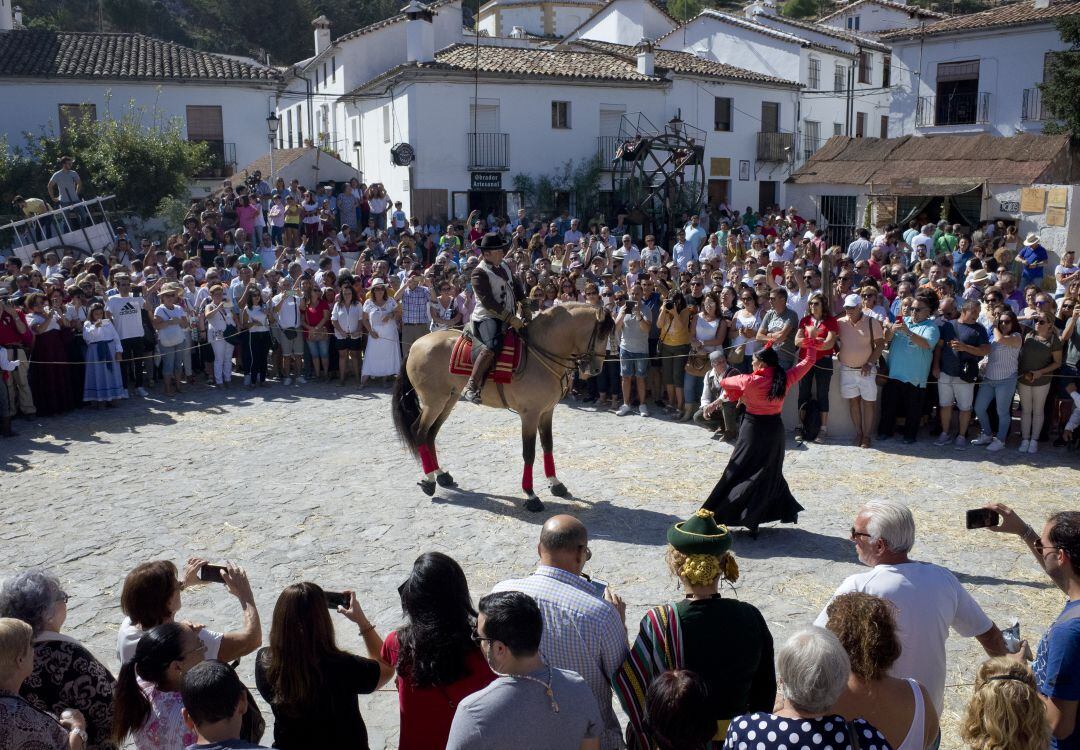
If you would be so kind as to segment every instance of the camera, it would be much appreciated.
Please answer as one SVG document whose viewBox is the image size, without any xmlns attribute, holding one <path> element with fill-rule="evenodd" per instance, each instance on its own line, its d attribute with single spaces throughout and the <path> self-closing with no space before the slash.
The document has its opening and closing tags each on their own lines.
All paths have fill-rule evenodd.
<svg viewBox="0 0 1080 750">
<path fill-rule="evenodd" d="M 664 308 L 669 310 L 674 309 L 674 302 L 672 301 L 668 301 L 664 303 Z"/>
</svg>

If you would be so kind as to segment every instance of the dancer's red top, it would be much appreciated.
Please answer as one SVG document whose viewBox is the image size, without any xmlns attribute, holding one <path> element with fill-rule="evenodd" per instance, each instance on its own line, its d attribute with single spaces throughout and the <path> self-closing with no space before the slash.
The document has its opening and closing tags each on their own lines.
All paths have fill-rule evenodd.
<svg viewBox="0 0 1080 750">
<path fill-rule="evenodd" d="M 768 400 L 768 395 L 772 379 L 772 368 L 766 368 L 757 372 L 725 378 L 720 381 L 720 385 L 731 400 L 741 399 L 748 413 L 758 415 L 773 415 L 782 413 L 784 399 Z M 807 373 L 815 362 L 815 353 L 813 349 L 805 349 L 802 360 L 786 372 L 786 383 L 788 390 Z"/>
</svg>

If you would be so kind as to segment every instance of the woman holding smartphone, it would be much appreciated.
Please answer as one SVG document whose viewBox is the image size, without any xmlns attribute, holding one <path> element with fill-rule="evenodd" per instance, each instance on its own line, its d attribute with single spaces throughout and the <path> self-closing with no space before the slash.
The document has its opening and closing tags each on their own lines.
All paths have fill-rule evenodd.
<svg viewBox="0 0 1080 750">
<path fill-rule="evenodd" d="M 361 339 L 363 328 L 363 310 L 351 284 L 342 284 L 340 294 L 334 305 L 331 316 L 338 350 L 339 386 L 344 386 L 348 371 L 352 369 L 359 384 L 361 377 L 360 373 Z"/>
<path fill-rule="evenodd" d="M 265 387 L 268 365 L 268 358 L 270 346 L 270 312 L 263 300 L 261 291 L 257 285 L 250 284 L 238 303 L 241 311 L 241 328 L 248 331 L 249 372 L 244 381 L 250 388 Z"/>
<path fill-rule="evenodd" d="M 202 315 L 206 325 L 207 335 L 213 354 L 213 382 L 218 386 L 228 388 L 231 379 L 233 345 L 225 339 L 226 330 L 231 326 L 235 328 L 235 320 L 230 306 L 225 298 L 223 287 L 218 283 L 209 289 L 210 299 L 203 309 Z"/>
</svg>

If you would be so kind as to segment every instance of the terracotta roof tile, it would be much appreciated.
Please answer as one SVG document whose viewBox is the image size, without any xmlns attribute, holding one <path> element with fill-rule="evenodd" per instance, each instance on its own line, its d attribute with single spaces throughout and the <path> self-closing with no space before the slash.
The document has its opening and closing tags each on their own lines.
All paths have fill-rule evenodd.
<svg viewBox="0 0 1080 750">
<path fill-rule="evenodd" d="M 976 13 L 953 17 L 917 28 L 904 29 L 881 34 L 881 38 L 888 41 L 919 38 L 930 36 L 968 31 L 1042 23 L 1050 23 L 1058 18 L 1080 14 L 1080 0 L 1069 0 L 1053 2 L 1046 8 L 1037 8 L 1031 0 L 1024 1 L 1000 6 Z"/>
<path fill-rule="evenodd" d="M 488 46 L 488 45 L 455 44 L 438 52 L 434 62 L 420 65 L 425 68 L 472 71 L 477 66 L 481 73 L 502 73 L 525 77 L 548 77 L 599 80 L 614 80 L 652 82 L 660 80 L 657 76 L 646 76 L 638 73 L 635 63 L 599 51 L 595 52 Z M 477 49 L 480 57 L 477 62 Z"/>
<path fill-rule="evenodd" d="M 820 34 L 861 46 L 887 52 L 890 48 L 879 42 L 840 29 L 815 22 L 799 20 L 776 14 L 756 14 L 755 19 L 763 16 L 768 19 L 773 19 L 779 24 Z"/>
<path fill-rule="evenodd" d="M 705 59 L 691 53 L 660 49 L 655 49 L 655 67 L 678 73 L 755 82 L 794 87 L 798 86 L 797 82 L 766 75 L 734 66 Z M 636 54 L 632 46 L 589 40 L 580 40 L 576 44 L 610 53 L 631 61 L 636 65 Z"/>
<path fill-rule="evenodd" d="M 43 30 L 16 30 L 0 33 L 0 77 L 93 78 L 132 80 L 195 80 L 277 82 L 282 79 L 281 73 L 273 68 L 241 61 L 227 56 L 199 51 L 177 44 L 138 34 L 122 33 L 58 32 Z"/>
<path fill-rule="evenodd" d="M 333 44 L 335 44 L 355 38 L 377 30 L 406 20 L 405 15 L 401 13 L 397 14 L 347 33 L 336 39 Z M 435 11 L 442 7 L 455 2 L 455 0 L 432 0 L 432 2 L 424 3 L 429 11 Z"/>
</svg>

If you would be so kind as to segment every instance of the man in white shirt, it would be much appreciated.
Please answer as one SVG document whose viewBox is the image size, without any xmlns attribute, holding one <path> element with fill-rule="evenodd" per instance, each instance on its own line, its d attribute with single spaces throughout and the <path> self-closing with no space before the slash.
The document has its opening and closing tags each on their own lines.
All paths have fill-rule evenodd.
<svg viewBox="0 0 1080 750">
<path fill-rule="evenodd" d="M 677 230 L 677 240 L 672 249 L 672 254 L 680 272 L 686 271 L 688 264 L 698 260 L 699 256 L 697 250 L 686 241 L 684 230 Z"/>
<path fill-rule="evenodd" d="M 306 382 L 301 373 L 302 369 L 304 342 L 302 331 L 302 315 L 299 302 L 300 296 L 298 291 L 293 290 L 293 281 L 287 276 L 280 280 L 280 292 L 272 298 L 271 302 L 275 321 L 272 332 L 279 345 L 282 367 L 282 385 L 291 385 L 294 377 L 299 385 Z"/>
<path fill-rule="evenodd" d="M 693 216 L 690 221 L 684 228 L 686 244 L 690 247 L 695 256 L 707 237 L 707 232 L 698 225 L 700 221 L 698 216 Z"/>
<path fill-rule="evenodd" d="M 931 251 L 934 245 L 933 239 L 934 225 L 928 224 L 922 227 L 920 232 L 912 237 L 909 243 L 912 250 L 911 263 L 917 262 L 921 258 L 932 257 Z M 921 246 L 925 249 L 924 254 L 920 256 L 918 251 Z"/>
<path fill-rule="evenodd" d="M 580 245 L 582 237 L 582 234 L 580 230 L 580 220 L 576 218 L 571 220 L 570 229 L 565 232 L 563 238 L 563 245 Z"/>
<path fill-rule="evenodd" d="M 870 567 L 870 571 L 849 576 L 837 589 L 834 596 L 857 591 L 886 599 L 895 605 L 897 633 L 903 651 L 889 672 L 894 677 L 916 679 L 926 687 L 940 716 L 943 704 L 946 670 L 945 644 L 950 627 L 963 636 L 976 638 L 990 657 L 1008 653 L 1002 633 L 950 571 L 934 564 L 910 560 L 908 554 L 915 541 L 915 525 L 910 511 L 904 504 L 890 500 L 876 500 L 863 505 L 855 519 L 851 534 L 860 562 Z M 823 627 L 828 623 L 827 604 L 813 624 Z"/>
</svg>

